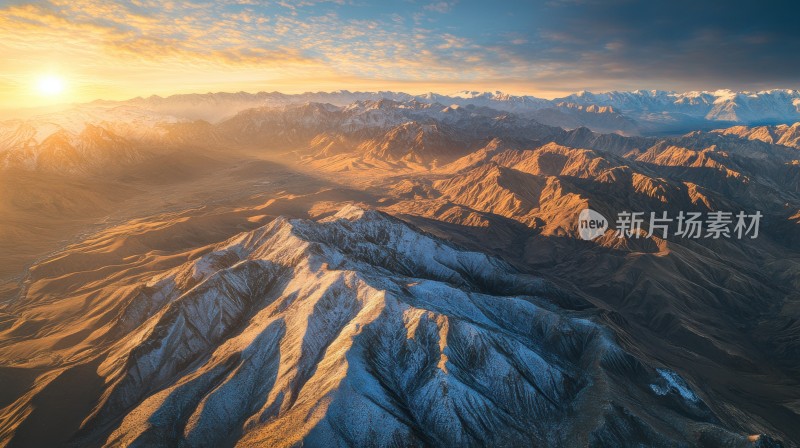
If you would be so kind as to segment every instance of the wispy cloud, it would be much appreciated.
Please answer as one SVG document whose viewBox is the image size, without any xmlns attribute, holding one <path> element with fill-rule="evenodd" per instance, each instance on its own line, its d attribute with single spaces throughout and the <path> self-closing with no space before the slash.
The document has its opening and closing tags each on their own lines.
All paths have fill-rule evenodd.
<svg viewBox="0 0 800 448">
<path fill-rule="evenodd" d="M 451 11 L 456 2 L 450 1 L 452 2 L 444 1 L 440 1 L 438 2 L 431 3 L 424 5 L 423 9 L 427 11 L 432 11 L 440 13 L 446 13 Z"/>
<path fill-rule="evenodd" d="M 33 74 L 55 68 L 68 73 L 89 94 L 103 96 L 170 91 L 177 89 L 232 89 L 231 85 L 291 85 L 312 89 L 342 81 L 362 85 L 490 85 L 497 88 L 558 91 L 658 86 L 668 88 L 699 82 L 727 87 L 797 82 L 800 63 L 793 55 L 800 53 L 800 37 L 789 14 L 769 20 L 759 8 L 743 4 L 720 11 L 702 3 L 680 0 L 677 8 L 661 2 L 559 0 L 486 4 L 469 2 L 439 1 L 374 2 L 366 0 L 283 0 L 267 2 L 258 0 L 132 0 L 124 2 L 93 0 L 52 0 L 0 5 L 0 55 L 4 65 L 0 80 L 8 85 L 24 85 Z"/>
<path fill-rule="evenodd" d="M 7 54 L 33 49 L 56 56 L 68 53 L 76 57 L 100 58 L 135 68 L 136 63 L 178 64 L 191 67 L 213 64 L 230 67 L 281 69 L 308 66 L 320 68 L 339 75 L 394 80 L 428 79 L 435 81 L 474 79 L 482 74 L 502 71 L 491 64 L 500 62 L 492 52 L 477 45 L 469 38 L 408 23 L 394 15 L 372 19 L 343 17 L 335 9 L 298 16 L 296 10 L 313 6 L 311 1 L 283 4 L 267 9 L 256 7 L 247 0 L 230 1 L 222 6 L 182 1 L 159 3 L 143 0 L 127 4 L 90 0 L 55 1 L 4 8 L 0 20 L 0 46 Z M 451 3 L 426 5 L 437 12 L 450 9 Z"/>
</svg>

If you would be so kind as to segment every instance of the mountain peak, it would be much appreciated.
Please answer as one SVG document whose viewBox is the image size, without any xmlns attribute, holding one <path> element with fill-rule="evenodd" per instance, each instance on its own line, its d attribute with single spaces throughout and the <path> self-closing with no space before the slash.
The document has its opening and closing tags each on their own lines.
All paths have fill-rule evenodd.
<svg viewBox="0 0 800 448">
<path fill-rule="evenodd" d="M 342 219 L 344 220 L 353 221 L 365 218 L 375 219 L 383 216 L 379 212 L 372 210 L 368 210 L 354 204 L 348 204 L 342 208 L 329 219 L 332 220 Z"/>
</svg>

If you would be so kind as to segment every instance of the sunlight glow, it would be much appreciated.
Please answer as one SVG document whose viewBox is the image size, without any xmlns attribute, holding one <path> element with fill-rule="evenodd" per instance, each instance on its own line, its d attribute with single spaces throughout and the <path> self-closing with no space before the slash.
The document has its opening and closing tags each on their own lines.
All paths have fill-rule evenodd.
<svg viewBox="0 0 800 448">
<path fill-rule="evenodd" d="M 64 84 L 63 80 L 59 77 L 54 75 L 47 75 L 39 78 L 37 85 L 37 89 L 40 95 L 47 96 L 54 96 L 59 94 L 63 92 L 64 88 Z"/>
</svg>

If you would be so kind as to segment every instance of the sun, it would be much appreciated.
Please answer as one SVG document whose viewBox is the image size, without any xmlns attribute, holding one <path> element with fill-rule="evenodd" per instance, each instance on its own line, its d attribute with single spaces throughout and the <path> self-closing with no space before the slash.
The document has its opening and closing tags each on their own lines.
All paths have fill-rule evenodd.
<svg viewBox="0 0 800 448">
<path fill-rule="evenodd" d="M 58 76 L 52 75 L 46 75 L 39 78 L 37 84 L 37 90 L 40 95 L 47 96 L 54 96 L 58 95 L 63 92 L 64 88 L 64 82 L 62 78 Z"/>
</svg>

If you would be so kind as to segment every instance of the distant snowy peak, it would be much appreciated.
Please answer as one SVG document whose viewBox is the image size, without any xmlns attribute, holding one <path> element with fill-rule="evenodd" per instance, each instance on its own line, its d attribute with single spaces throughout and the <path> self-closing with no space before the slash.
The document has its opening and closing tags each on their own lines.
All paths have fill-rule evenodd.
<svg viewBox="0 0 800 448">
<path fill-rule="evenodd" d="M 551 101 L 527 95 L 519 96 L 505 94 L 499 91 L 492 92 L 462 91 L 450 96 L 431 93 L 418 96 L 417 99 L 421 101 L 434 102 L 463 106 L 470 105 L 489 107 L 502 111 L 525 112 L 551 106 Z"/>
<path fill-rule="evenodd" d="M 735 92 L 730 90 L 704 91 L 695 91 L 682 93 L 654 90 L 647 91 L 641 90 L 626 92 L 614 91 L 603 93 L 580 92 L 554 101 L 565 101 L 586 105 L 610 106 L 624 113 L 634 116 L 641 116 L 647 113 L 678 113 L 713 121 L 726 121 L 746 123 L 794 120 L 800 119 L 800 91 L 788 90 L 771 90 L 755 92 Z"/>
<path fill-rule="evenodd" d="M 580 92 L 561 98 L 547 100 L 525 95 L 517 96 L 498 92 L 461 91 L 449 96 L 431 93 L 416 96 L 398 92 L 352 92 L 348 91 L 312 92 L 292 95 L 275 92 L 194 94 L 141 98 L 118 102 L 101 101 L 75 106 L 62 112 L 36 116 L 27 119 L 0 122 L 0 152 L 13 148 L 39 144 L 59 129 L 78 134 L 88 125 L 103 127 L 123 137 L 142 142 L 156 142 L 165 135 L 167 127 L 202 121 L 216 125 L 249 117 L 258 119 L 254 126 L 260 126 L 269 120 L 267 110 L 282 116 L 272 123 L 273 131 L 286 133 L 286 128 L 313 125 L 326 131 L 336 127 L 347 132 L 365 128 L 389 128 L 413 121 L 468 125 L 470 120 L 497 118 L 499 124 L 517 120 L 517 124 L 532 125 L 534 121 L 550 126 L 572 129 L 586 127 L 597 132 L 628 135 L 665 134 L 683 134 L 693 130 L 708 130 L 728 125 L 790 124 L 800 121 L 800 93 L 796 90 L 772 90 L 756 92 L 737 92 L 726 90 L 678 93 L 658 90 L 638 90 L 627 92 L 613 91 L 604 93 Z"/>
<path fill-rule="evenodd" d="M 800 93 L 796 90 L 771 90 L 756 92 L 737 92 L 729 90 L 680 92 L 658 90 L 615 91 L 600 93 L 582 91 L 565 97 L 549 100 L 527 95 L 512 95 L 501 92 L 462 91 L 447 95 L 430 92 L 422 95 L 412 95 L 400 92 L 352 92 L 346 91 L 312 92 L 290 95 L 276 92 L 251 94 L 245 93 L 211 93 L 203 95 L 177 95 L 165 98 L 157 97 L 135 99 L 125 103 L 157 112 L 189 119 L 202 119 L 213 123 L 222 121 L 245 109 L 261 107 L 280 107 L 310 103 L 323 103 L 342 106 L 363 102 L 379 103 L 384 100 L 402 103 L 413 102 L 428 104 L 440 104 L 444 107 L 482 107 L 520 114 L 528 114 L 547 109 L 561 109 L 567 116 L 551 116 L 552 124 L 572 127 L 576 124 L 593 126 L 592 120 L 576 117 L 575 113 L 615 113 L 651 126 L 656 133 L 668 123 L 673 126 L 689 127 L 707 122 L 730 122 L 740 124 L 788 123 L 800 120 Z M 563 109 L 566 104 L 584 107 L 581 111 Z M 606 122 L 594 128 L 605 130 Z"/>
<path fill-rule="evenodd" d="M 492 108 L 472 105 L 462 106 L 455 104 L 447 105 L 437 102 L 424 102 L 413 99 L 401 102 L 390 99 L 356 101 L 345 106 L 337 106 L 332 104 L 311 102 L 307 103 L 245 110 L 220 125 L 224 127 L 247 126 L 249 130 L 255 127 L 273 127 L 280 126 L 318 131 L 331 130 L 350 132 L 366 129 L 389 129 L 412 122 L 427 124 L 437 123 L 467 127 L 472 123 L 490 120 L 494 123 L 501 123 L 511 120 L 512 114 Z M 529 125 L 537 125 L 530 121 Z M 276 132 L 282 131 L 276 128 Z"/>
</svg>

